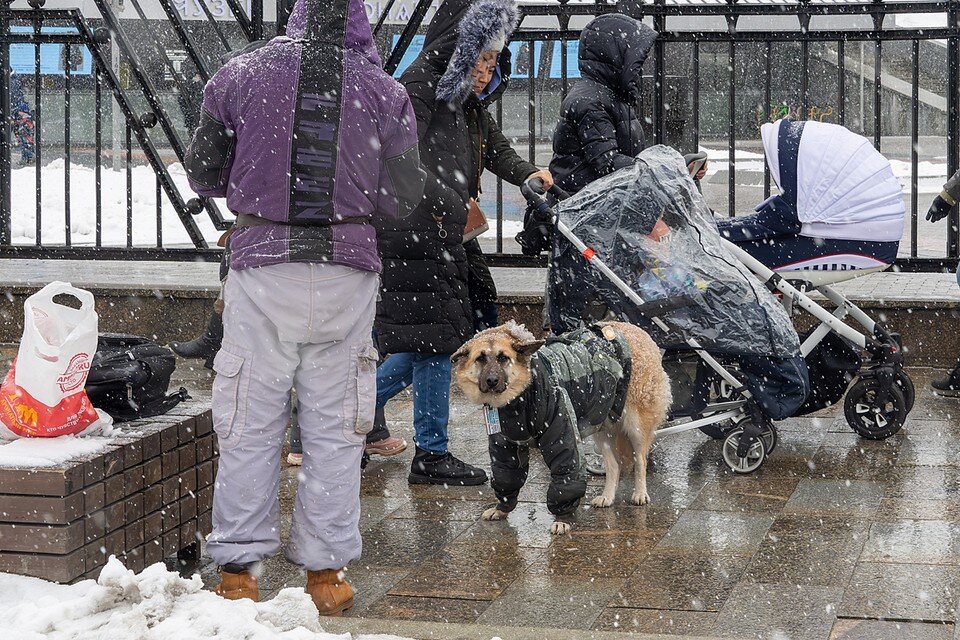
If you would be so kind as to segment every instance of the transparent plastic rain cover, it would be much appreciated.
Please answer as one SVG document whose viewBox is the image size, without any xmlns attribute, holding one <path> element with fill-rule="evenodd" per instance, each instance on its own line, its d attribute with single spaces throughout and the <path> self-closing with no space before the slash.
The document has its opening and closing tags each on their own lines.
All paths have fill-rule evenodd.
<svg viewBox="0 0 960 640">
<path fill-rule="evenodd" d="M 582 257 L 573 245 L 557 231 L 555 235 L 549 290 L 549 312 L 554 331 L 564 331 L 581 324 L 591 306 L 601 302 L 605 309 L 650 331 L 661 347 L 680 347 L 691 337 L 709 352 L 732 355 L 760 355 L 790 358 L 799 354 L 799 340 L 785 309 L 755 276 L 722 246 L 714 216 L 689 176 L 682 157 L 675 150 L 662 145 L 649 148 L 639 155 L 635 164 L 599 179 L 556 207 L 560 219 L 647 303 L 663 306 L 657 313 L 671 329 L 666 335 L 647 320 L 653 309 L 637 308 Z"/>
</svg>

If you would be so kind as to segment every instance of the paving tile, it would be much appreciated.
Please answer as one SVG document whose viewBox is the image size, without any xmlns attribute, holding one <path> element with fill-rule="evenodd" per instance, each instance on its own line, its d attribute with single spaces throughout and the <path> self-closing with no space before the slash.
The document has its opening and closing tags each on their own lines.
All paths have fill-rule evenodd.
<svg viewBox="0 0 960 640">
<path fill-rule="evenodd" d="M 880 521 L 892 521 L 904 519 L 925 520 L 937 520 L 955 522 L 960 522 L 960 501 L 954 500 L 930 500 L 911 498 L 888 497 L 883 499 L 873 519 Z"/>
<path fill-rule="evenodd" d="M 749 556 L 720 555 L 705 551 L 701 552 L 668 552 L 651 554 L 626 581 L 611 605 L 632 608 L 704 611 L 719 611 L 741 576 L 749 560 Z"/>
<path fill-rule="evenodd" d="M 824 478 L 874 480 L 881 481 L 889 478 L 900 462 L 897 448 L 878 448 L 871 446 L 863 447 L 854 445 L 847 447 L 820 447 L 810 462 L 810 470 L 818 476 Z"/>
<path fill-rule="evenodd" d="M 657 545 L 657 551 L 676 550 L 696 550 L 709 549 L 715 553 L 741 554 L 752 555 L 759 547 L 767 531 L 774 520 L 774 515 L 759 513 L 734 513 L 686 510 Z"/>
<path fill-rule="evenodd" d="M 846 479 L 803 478 L 784 507 L 784 513 L 835 515 L 868 516 L 876 512 L 887 488 L 883 483 Z"/>
<path fill-rule="evenodd" d="M 555 519 L 544 503 L 519 503 L 516 509 L 508 515 L 507 520 L 497 521 L 484 521 L 480 519 L 480 513 L 476 514 L 475 522 L 454 540 L 452 544 L 477 544 L 481 546 L 492 544 L 500 545 L 509 544 L 515 546 L 545 549 L 552 543 L 554 536 L 550 533 L 550 528 Z"/>
<path fill-rule="evenodd" d="M 640 507 L 634 505 L 618 503 L 606 508 L 585 507 L 578 512 L 575 525 L 576 530 L 582 532 L 592 531 L 597 532 L 621 532 L 644 536 L 662 535 L 679 519 L 681 511 L 677 509 L 647 505 Z"/>
<path fill-rule="evenodd" d="M 851 574 L 865 542 L 869 528 L 869 522 L 838 516 L 818 516 L 781 514 L 774 522 L 745 573 L 743 581 L 750 582 L 844 587 Z"/>
<path fill-rule="evenodd" d="M 952 467 L 900 467 L 891 471 L 886 480 L 888 484 L 887 497 L 895 497 L 946 500 L 960 500 L 960 468 Z"/>
<path fill-rule="evenodd" d="M 659 535 L 631 535 L 624 532 L 580 531 L 575 530 L 570 534 L 561 536 L 545 551 L 544 555 L 534 566 L 535 570 L 555 575 L 585 578 L 625 578 L 631 574 L 647 556 L 659 540 Z"/>
<path fill-rule="evenodd" d="M 596 621 L 593 628 L 598 631 L 611 631 L 688 636 L 711 636 L 715 629 L 718 614 L 709 612 L 677 611 L 666 611 L 643 609 L 607 608 Z"/>
<path fill-rule="evenodd" d="M 954 636 L 954 625 L 939 623 L 921 623 L 868 620 L 858 620 L 842 619 L 835 622 L 829 640 L 875 640 L 887 638 L 901 640 L 952 640 Z"/>
<path fill-rule="evenodd" d="M 400 507 L 390 513 L 388 517 L 392 519 L 418 519 L 444 521 L 468 521 L 472 522 L 478 520 L 484 508 L 473 500 L 451 498 L 443 500 L 404 500 Z"/>
<path fill-rule="evenodd" d="M 364 566 L 358 563 L 354 563 L 347 569 L 347 578 L 355 592 L 355 607 L 345 614 L 353 617 L 367 615 L 368 610 L 409 572 L 405 569 L 376 569 Z"/>
<path fill-rule="evenodd" d="M 419 597 L 405 597 L 388 595 L 379 599 L 366 608 L 364 617 L 392 619 L 414 620 L 428 622 L 473 623 L 490 604 L 486 601 L 463 600 Z"/>
<path fill-rule="evenodd" d="M 524 573 L 503 592 L 477 620 L 477 624 L 487 624 L 493 626 L 546 627 L 569 629 L 591 629 L 607 603 L 617 592 L 622 583 L 620 579 L 578 579 L 567 576 L 557 576 L 541 570 Z"/>
<path fill-rule="evenodd" d="M 417 567 L 388 591 L 389 595 L 464 599 L 475 600 L 494 600 L 542 554 L 540 550 L 518 547 L 514 542 L 500 541 L 495 543 L 450 545 Z"/>
<path fill-rule="evenodd" d="M 960 595 L 960 567 L 924 564 L 865 563 L 858 564 L 846 591 L 837 615 L 845 617 L 880 618 L 906 620 L 954 622 L 957 618 L 957 605 Z"/>
<path fill-rule="evenodd" d="M 391 514 L 402 506 L 408 504 L 408 500 L 402 497 L 383 497 L 369 496 L 362 500 L 360 516 L 360 530 L 364 531 L 378 524 Z"/>
<path fill-rule="evenodd" d="M 689 508 L 695 510 L 724 511 L 747 511 L 778 512 L 784 507 L 799 482 L 799 478 L 789 477 L 780 477 L 759 472 L 748 476 L 731 475 L 718 478 L 715 482 L 705 486 Z"/>
<path fill-rule="evenodd" d="M 723 637 L 752 638 L 759 640 L 781 640 L 785 638 L 792 640 L 822 640 L 828 636 L 835 619 L 836 608 L 843 595 L 843 589 L 785 584 L 741 584 L 734 590 L 718 616 L 716 635 Z"/>
<path fill-rule="evenodd" d="M 416 520 L 399 520 L 389 519 L 380 522 L 363 533 L 363 549 L 361 557 L 357 562 L 359 565 L 380 568 L 413 568 L 438 551 L 469 526 L 469 523 Z"/>
<path fill-rule="evenodd" d="M 877 522 L 871 525 L 870 532 L 861 557 L 861 561 L 868 562 L 910 563 L 960 565 L 960 524 L 941 521 L 919 520 L 905 520 L 894 522 Z"/>
</svg>

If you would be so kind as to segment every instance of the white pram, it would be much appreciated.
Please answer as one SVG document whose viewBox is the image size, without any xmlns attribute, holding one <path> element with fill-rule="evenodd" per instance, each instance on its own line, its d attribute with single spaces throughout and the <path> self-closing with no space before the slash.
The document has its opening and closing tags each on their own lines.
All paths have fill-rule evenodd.
<svg viewBox="0 0 960 640">
<path fill-rule="evenodd" d="M 640 153 L 635 164 L 596 181 L 552 211 L 546 200 L 527 184 L 522 189 L 542 220 L 551 218 L 555 228 L 548 288 L 548 310 L 553 330 L 558 333 L 599 317 L 616 317 L 645 327 L 665 350 L 664 360 L 673 383 L 675 399 L 671 423 L 658 430 L 658 435 L 699 428 L 723 440 L 723 459 L 732 470 L 746 474 L 759 468 L 778 442 L 774 421 L 814 411 L 838 401 L 859 371 L 859 377 L 848 392 L 844 410 L 851 427 L 865 438 L 885 438 L 900 429 L 912 403 L 913 387 L 902 368 L 901 348 L 893 335 L 813 275 L 838 272 L 843 269 L 804 269 L 781 276 L 738 245 L 722 238 L 708 207 L 687 173 L 683 158 L 667 147 L 657 146 Z M 821 323 L 800 343 L 786 309 L 801 309 L 814 315 Z M 803 292 L 815 287 L 839 306 L 832 314 Z M 871 353 L 870 367 L 861 372 L 861 360 L 854 346 Z M 847 315 L 865 326 L 867 334 L 860 333 L 842 322 Z M 770 292 L 782 293 L 783 307 Z"/>
</svg>

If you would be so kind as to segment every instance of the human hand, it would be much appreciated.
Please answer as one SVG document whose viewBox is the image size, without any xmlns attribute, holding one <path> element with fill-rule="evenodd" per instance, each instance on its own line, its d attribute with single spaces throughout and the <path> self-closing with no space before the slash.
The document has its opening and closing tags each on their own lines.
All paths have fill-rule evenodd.
<svg viewBox="0 0 960 640">
<path fill-rule="evenodd" d="M 702 180 L 705 176 L 707 172 L 708 168 L 708 160 L 704 159 L 702 164 L 700 168 L 697 172 L 693 177 L 696 181 Z M 689 171 L 693 169 L 697 161 L 689 163 L 687 167 Z"/>
<path fill-rule="evenodd" d="M 545 189 L 548 190 L 554 186 L 554 180 L 550 170 L 543 169 L 529 175 L 526 179 L 526 181 L 533 179 L 538 179 L 542 181 Z"/>
<path fill-rule="evenodd" d="M 957 203 L 951 204 L 940 195 L 938 195 L 934 200 L 929 209 L 926 216 L 926 220 L 930 222 L 937 222 L 947 216 L 957 205 Z"/>
</svg>

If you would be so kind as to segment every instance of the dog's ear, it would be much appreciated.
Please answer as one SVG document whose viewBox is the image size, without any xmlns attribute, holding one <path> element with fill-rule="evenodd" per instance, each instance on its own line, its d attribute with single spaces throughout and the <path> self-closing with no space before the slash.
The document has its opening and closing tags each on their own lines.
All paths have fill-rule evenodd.
<svg viewBox="0 0 960 640">
<path fill-rule="evenodd" d="M 529 340 L 525 341 L 517 341 L 512 344 L 513 349 L 515 350 L 520 357 L 528 359 L 542 346 L 545 344 L 545 340 Z"/>
<path fill-rule="evenodd" d="M 468 357 L 470 352 L 469 343 L 466 343 L 457 350 L 451 357 L 451 364 L 455 367 L 463 360 Z"/>
</svg>

